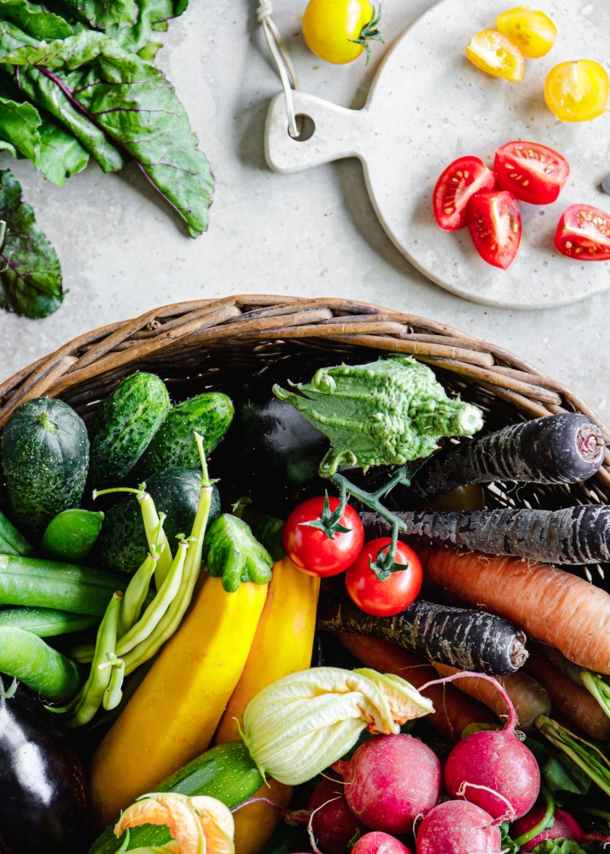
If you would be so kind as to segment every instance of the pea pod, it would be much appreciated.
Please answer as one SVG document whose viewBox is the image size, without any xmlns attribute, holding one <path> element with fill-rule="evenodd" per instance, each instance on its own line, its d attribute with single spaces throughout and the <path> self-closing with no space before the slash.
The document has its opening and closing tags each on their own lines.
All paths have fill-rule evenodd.
<svg viewBox="0 0 610 854">
<path fill-rule="evenodd" d="M 20 556 L 31 556 L 35 555 L 35 549 L 31 544 L 17 529 L 7 518 L 4 514 L 0 512 L 0 554 Z"/>
<path fill-rule="evenodd" d="M 48 637 L 71 633 L 94 627 L 99 623 L 99 617 L 78 614 L 47 608 L 23 607 L 17 607 L 0 611 L 0 629 L 7 627 L 13 627 L 28 631 L 40 637 Z"/>
<path fill-rule="evenodd" d="M 17 627 L 5 626 L 0 629 L 0 671 L 19 680 L 31 689 L 40 693 L 50 702 L 63 702 L 72 699 L 82 682 L 82 675 L 76 664 L 49 646 L 37 635 Z"/>
<path fill-rule="evenodd" d="M 60 513 L 51 520 L 44 533 L 41 545 L 41 550 L 46 557 L 57 560 L 76 561 L 84 559 L 90 552 L 100 533 L 104 516 L 103 512 L 96 512 L 79 509 L 69 509 Z"/>
</svg>

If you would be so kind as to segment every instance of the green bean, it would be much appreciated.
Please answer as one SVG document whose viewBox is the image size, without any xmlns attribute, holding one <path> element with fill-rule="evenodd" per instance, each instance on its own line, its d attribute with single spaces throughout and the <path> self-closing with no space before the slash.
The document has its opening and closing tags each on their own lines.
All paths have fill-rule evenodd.
<svg viewBox="0 0 610 854">
<path fill-rule="evenodd" d="M 155 540 L 151 547 L 150 551 L 142 564 L 132 577 L 126 590 L 121 609 L 118 637 L 120 637 L 127 633 L 138 621 L 149 589 L 151 580 L 159 557 L 159 544 L 166 516 L 162 513 L 159 517 L 159 522 L 155 535 Z"/>
<path fill-rule="evenodd" d="M 16 607 L 0 611 L 0 628 L 9 626 L 16 627 L 31 632 L 40 637 L 48 637 L 71 633 L 94 627 L 100 623 L 99 617 L 76 614 L 47 608 Z"/>
<path fill-rule="evenodd" d="M 34 547 L 29 542 L 12 524 L 3 513 L 0 512 L 0 553 L 9 555 L 20 556 L 32 556 L 36 554 Z"/>
<path fill-rule="evenodd" d="M 120 703 L 123 695 L 122 688 L 125 668 L 124 661 L 120 658 L 114 656 L 109 662 L 111 670 L 110 680 L 103 697 L 103 708 L 108 711 L 117 707 Z"/>
<path fill-rule="evenodd" d="M 49 646 L 39 636 L 20 628 L 7 626 L 0 628 L 0 672 L 16 678 L 34 691 L 40 692 L 50 702 L 61 702 L 71 699 L 78 690 L 82 680 L 82 676 L 77 666 L 69 659 Z"/>
</svg>

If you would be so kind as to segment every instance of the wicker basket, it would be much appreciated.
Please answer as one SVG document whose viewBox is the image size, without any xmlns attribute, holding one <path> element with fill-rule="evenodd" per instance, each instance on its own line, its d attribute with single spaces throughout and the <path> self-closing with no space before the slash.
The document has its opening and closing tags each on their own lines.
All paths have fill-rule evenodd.
<svg viewBox="0 0 610 854">
<path fill-rule="evenodd" d="M 410 354 L 431 365 L 447 389 L 484 409 L 487 429 L 496 429 L 508 423 L 565 411 L 583 412 L 596 420 L 610 443 L 610 431 L 575 393 L 509 352 L 437 322 L 365 303 L 336 299 L 305 299 L 281 296 L 249 295 L 174 304 L 157 309 L 126 322 L 117 322 L 76 338 L 52 354 L 26 367 L 0 386 L 0 429 L 17 406 L 28 399 L 44 395 L 63 399 L 86 418 L 126 375 L 136 370 L 147 370 L 162 375 L 175 401 L 211 388 L 233 393 L 256 367 L 291 353 L 328 351 L 330 364 L 341 361 L 345 354 L 362 355 L 363 361 L 375 358 L 381 351 Z M 606 450 L 605 464 L 591 481 L 573 486 L 520 485 L 518 489 L 492 483 L 487 490 L 488 506 L 542 506 L 550 509 L 577 504 L 610 501 L 610 452 Z"/>
</svg>

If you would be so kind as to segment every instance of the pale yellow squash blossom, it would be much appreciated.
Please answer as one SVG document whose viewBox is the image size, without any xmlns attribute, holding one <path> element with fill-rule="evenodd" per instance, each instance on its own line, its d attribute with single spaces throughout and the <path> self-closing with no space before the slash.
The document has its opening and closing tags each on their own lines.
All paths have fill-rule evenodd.
<svg viewBox="0 0 610 854">
<path fill-rule="evenodd" d="M 188 797 L 179 793 L 168 792 L 146 795 L 124 811 L 114 830 L 115 836 L 120 837 L 127 829 L 145 824 L 164 825 L 168 827 L 172 840 L 163 846 L 131 849 L 129 854 L 234 854 L 234 821 L 230 810 L 219 800 L 206 796 Z"/>
<path fill-rule="evenodd" d="M 308 781 L 341 757 L 354 745 L 363 729 L 379 734 L 397 734 L 405 721 L 434 712 L 433 704 L 401 677 L 365 669 L 350 671 L 332 667 L 320 667 L 291 674 L 276 681 L 255 696 L 246 707 L 243 722 L 243 740 L 263 776 L 268 774 L 281 783 L 295 785 Z"/>
</svg>

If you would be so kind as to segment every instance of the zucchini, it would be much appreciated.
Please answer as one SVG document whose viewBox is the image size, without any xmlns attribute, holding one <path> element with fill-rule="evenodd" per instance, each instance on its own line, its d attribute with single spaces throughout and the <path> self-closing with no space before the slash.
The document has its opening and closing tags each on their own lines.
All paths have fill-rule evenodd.
<svg viewBox="0 0 610 854">
<path fill-rule="evenodd" d="M 19 628 L 32 633 L 40 637 L 50 637 L 80 631 L 97 626 L 100 621 L 99 617 L 77 614 L 48 608 L 32 607 L 16 607 L 0 611 L 0 629 L 7 627 Z"/>
<path fill-rule="evenodd" d="M 38 398 L 25 402 L 13 412 L 2 432 L 2 461 L 6 478 L 9 514 L 24 533 L 38 540 L 53 517 L 66 509 L 79 506 L 86 483 L 89 458 L 89 441 L 84 423 L 71 407 L 62 401 L 46 398 Z"/>
<path fill-rule="evenodd" d="M 70 561 L 80 561 L 88 555 L 96 541 L 100 533 L 105 513 L 89 511 L 82 509 L 71 509 L 62 512 L 52 519 L 45 531 L 42 540 L 41 549 L 45 557 L 57 560 Z"/>
<path fill-rule="evenodd" d="M 133 574 L 146 557 L 148 546 L 140 508 L 135 495 L 129 495 L 107 512 L 95 549 L 96 559 L 99 566 Z M 157 511 L 167 514 L 164 524 L 164 529 L 171 547 L 174 551 L 177 534 L 187 534 L 191 531 L 198 505 L 201 486 L 201 474 L 198 470 L 180 467 L 172 467 L 149 478 L 146 485 L 147 491 L 153 498 Z M 208 526 L 220 515 L 220 497 L 214 485 L 208 522 Z"/>
<path fill-rule="evenodd" d="M 213 748 L 188 764 L 154 788 L 156 792 L 174 791 L 188 796 L 203 795 L 215 797 L 231 809 L 252 796 L 264 782 L 243 741 L 233 741 Z M 140 847 L 162 846 L 172 839 L 166 826 L 145 825 L 131 829 L 127 851 Z M 89 854 L 115 854 L 120 848 L 125 838 L 117 839 L 113 833 L 113 828 L 111 824 L 93 844 Z"/>
<path fill-rule="evenodd" d="M 148 446 L 170 410 L 169 394 L 165 385 L 159 377 L 145 372 L 136 372 L 125 379 L 99 408 L 88 425 L 91 453 L 89 483 L 96 489 L 116 486 L 128 475 Z"/>
<path fill-rule="evenodd" d="M 176 466 L 198 469 L 200 465 L 199 452 L 192 432 L 197 431 L 203 437 L 206 454 L 210 454 L 222 439 L 230 426 L 234 415 L 234 408 L 231 400 L 227 395 L 216 392 L 209 392 L 191 398 L 172 408 L 143 455 L 132 471 L 129 480 L 134 486 L 154 473 Z"/>
</svg>

